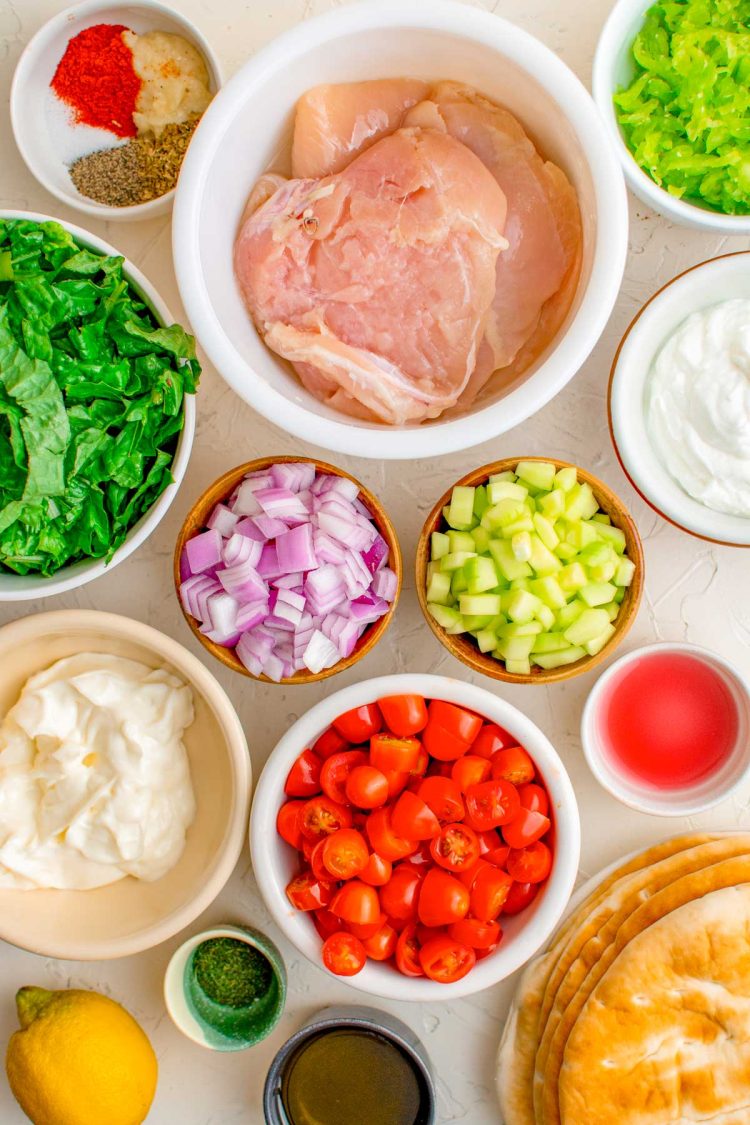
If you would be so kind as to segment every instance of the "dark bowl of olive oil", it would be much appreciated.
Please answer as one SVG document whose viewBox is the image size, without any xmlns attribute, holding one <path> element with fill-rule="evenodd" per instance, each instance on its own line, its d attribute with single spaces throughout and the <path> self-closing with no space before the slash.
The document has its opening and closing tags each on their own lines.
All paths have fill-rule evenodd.
<svg viewBox="0 0 750 1125">
<path fill-rule="evenodd" d="M 264 1111 L 267 1125 L 431 1125 L 435 1122 L 435 1089 L 428 1058 L 422 1044 L 408 1027 L 389 1013 L 363 1006 L 330 1007 L 318 1013 L 284 1044 L 274 1060 L 266 1080 L 264 1092 Z"/>
</svg>

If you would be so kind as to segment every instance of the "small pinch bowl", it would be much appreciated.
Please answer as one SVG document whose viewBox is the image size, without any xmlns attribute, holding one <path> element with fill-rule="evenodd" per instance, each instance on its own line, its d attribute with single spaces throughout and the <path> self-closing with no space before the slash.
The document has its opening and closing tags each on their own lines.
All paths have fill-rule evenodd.
<svg viewBox="0 0 750 1125">
<path fill-rule="evenodd" d="M 156 198 L 143 203 L 122 207 L 104 205 L 81 194 L 74 185 L 62 155 L 51 141 L 51 123 L 47 122 L 46 104 L 53 75 L 70 39 L 85 29 L 103 22 L 124 24 L 137 33 L 159 30 L 179 35 L 192 44 L 200 53 L 206 65 L 211 93 L 215 95 L 221 86 L 222 78 L 218 59 L 197 27 L 184 15 L 158 0 L 87 0 L 56 14 L 39 29 L 26 46 L 19 59 L 12 81 L 10 99 L 11 124 L 18 149 L 29 170 L 44 188 L 65 204 L 103 221 L 130 221 L 150 219 L 170 212 L 177 187 Z M 107 134 L 101 130 L 102 143 L 98 147 L 107 148 Z M 119 139 L 112 134 L 112 145 Z"/>
<path fill-rule="evenodd" d="M 515 457 L 503 459 L 475 470 L 454 483 L 437 502 L 425 522 L 418 542 L 415 565 L 417 595 L 424 616 L 432 631 L 444 647 L 458 660 L 474 671 L 503 682 L 518 684 L 539 684 L 563 681 L 590 670 L 608 658 L 630 629 L 638 610 L 644 586 L 644 558 L 640 536 L 632 516 L 617 495 L 600 480 L 577 465 L 550 457 Z M 627 588 L 618 616 L 614 622 L 616 631 L 600 652 L 593 656 L 587 656 L 572 664 L 553 669 L 534 668 L 530 674 L 509 673 L 503 662 L 480 652 L 476 644 L 462 634 L 450 635 L 435 621 L 429 611 L 426 596 L 426 577 L 430 554 L 430 535 L 440 529 L 443 521 L 442 509 L 449 502 L 454 486 L 474 487 L 485 483 L 490 475 L 513 470 L 520 460 L 552 463 L 557 470 L 568 467 L 575 467 L 580 481 L 590 485 L 601 509 L 625 535 L 627 556 L 635 563 L 636 569 L 631 586 Z"/>
<path fill-rule="evenodd" d="M 226 693 L 203 663 L 175 640 L 139 621 L 106 612 L 76 609 L 35 614 L 15 621 L 0 629 L 0 717 L 15 703 L 27 679 L 61 659 L 80 653 L 107 653 L 171 671 L 191 688 L 196 716 L 184 735 L 196 804 L 196 817 L 187 832 L 185 848 L 176 865 L 159 880 L 149 882 L 130 877 L 92 890 L 26 890 L 0 889 L 0 939 L 40 956 L 85 961 L 102 960 L 134 955 L 162 943 L 192 923 L 212 902 L 228 880 L 242 852 L 246 836 L 252 778 L 250 758 L 242 725 Z"/>
<path fill-rule="evenodd" d="M 699 263 L 670 280 L 642 306 L 623 335 L 612 363 L 608 392 L 608 419 L 612 443 L 623 470 L 642 499 L 663 518 L 679 529 L 699 539 L 725 546 L 750 548 L 750 518 L 713 510 L 685 492 L 661 461 L 651 443 L 644 410 L 645 389 L 653 361 L 672 333 L 692 314 L 733 298 L 750 299 L 750 251 L 738 251 Z"/>
<path fill-rule="evenodd" d="M 226 499 L 247 473 L 265 469 L 276 463 L 312 463 L 319 472 L 346 478 L 357 484 L 362 501 L 370 511 L 374 523 L 389 547 L 388 564 L 397 576 L 396 594 L 388 612 L 364 631 L 351 655 L 340 660 L 337 664 L 318 673 L 303 670 L 278 682 L 282 685 L 293 685 L 319 682 L 351 667 L 373 649 L 387 629 L 394 615 L 402 587 L 403 570 L 401 550 L 393 523 L 380 502 L 359 480 L 340 468 L 315 458 L 285 455 L 258 458 L 228 471 L 216 480 L 193 504 L 180 530 L 175 547 L 173 569 L 175 589 L 181 610 L 193 634 L 212 655 L 227 667 L 256 681 L 271 684 L 277 683 L 264 675 L 256 677 L 243 664 L 233 649 L 216 644 L 201 633 L 199 622 L 185 611 L 179 598 L 180 578 L 180 559 L 186 542 L 205 527 L 205 522 L 216 504 Z"/>
<path fill-rule="evenodd" d="M 277 834 L 276 821 L 279 808 L 285 802 L 284 783 L 294 760 L 342 713 L 391 695 L 414 694 L 455 703 L 503 727 L 526 748 L 548 790 L 554 819 L 555 845 L 552 869 L 546 884 L 527 909 L 514 916 L 502 916 L 503 940 L 493 954 L 479 961 L 468 975 L 455 983 L 441 984 L 425 978 L 408 978 L 390 965 L 369 960 L 360 972 L 349 978 L 334 977 L 357 990 L 386 999 L 419 1002 L 442 1002 L 479 992 L 505 979 L 531 959 L 547 940 L 562 916 L 576 880 L 580 850 L 580 821 L 575 792 L 562 760 L 542 730 L 525 713 L 489 690 L 456 678 L 418 673 L 392 675 L 365 680 L 331 693 L 305 713 L 289 728 L 272 751 L 257 783 L 250 823 L 250 841 L 253 869 L 261 894 L 276 924 L 298 951 L 326 974 L 321 958 L 322 941 L 309 915 L 292 908 L 284 889 L 300 868 L 297 852 Z"/>
</svg>

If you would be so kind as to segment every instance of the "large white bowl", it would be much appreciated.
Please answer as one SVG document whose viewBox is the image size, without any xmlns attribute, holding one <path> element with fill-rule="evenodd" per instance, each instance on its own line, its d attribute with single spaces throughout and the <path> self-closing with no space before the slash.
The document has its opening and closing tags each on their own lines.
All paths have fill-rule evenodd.
<svg viewBox="0 0 750 1125">
<path fill-rule="evenodd" d="M 670 281 L 645 304 L 631 323 L 620 344 L 613 363 L 609 389 L 609 421 L 614 447 L 625 473 L 645 501 L 663 517 L 694 536 L 724 545 L 750 547 L 750 519 L 712 510 L 686 493 L 662 463 L 651 443 L 646 424 L 644 398 L 648 375 L 658 352 L 682 322 L 693 313 L 729 299 L 739 298 L 750 299 L 750 250 L 727 255 L 698 264 Z"/>
<path fill-rule="evenodd" d="M 674 222 L 685 226 L 728 234 L 750 234 L 750 216 L 727 215 L 695 202 L 679 199 L 660 187 L 636 162 L 625 141 L 616 118 L 613 97 L 617 91 L 631 82 L 637 72 L 631 49 L 636 36 L 643 24 L 646 12 L 653 6 L 654 0 L 619 0 L 614 5 L 600 35 L 593 62 L 592 87 L 594 98 L 619 157 L 629 187 L 640 200 Z"/>
<path fill-rule="evenodd" d="M 156 0 L 135 0 L 131 2 L 115 0 L 87 0 L 60 12 L 47 21 L 31 39 L 20 56 L 12 81 L 10 99 L 11 122 L 17 146 L 28 168 L 43 187 L 67 205 L 105 221 L 130 221 L 150 219 L 168 212 L 174 202 L 175 189 L 147 202 L 125 207 L 107 206 L 85 196 L 73 184 L 63 154 L 74 136 L 74 127 L 49 120 L 48 109 L 55 96 L 50 93 L 50 83 L 70 39 L 87 28 L 102 23 L 122 24 L 139 34 L 157 30 L 179 35 L 193 44 L 203 57 L 209 74 L 211 91 L 215 93 L 221 85 L 221 74 L 217 58 L 198 28 L 184 16 Z M 101 148 L 111 147 L 116 138 L 104 131 L 97 131 Z M 62 131 L 60 138 L 51 134 L 58 129 Z"/>
<path fill-rule="evenodd" d="M 388 695 L 412 693 L 453 702 L 469 708 L 506 729 L 525 746 L 537 766 L 550 795 L 554 821 L 555 849 L 552 871 L 547 884 L 528 909 L 515 917 L 502 918 L 503 940 L 496 952 L 484 959 L 461 981 L 444 985 L 428 980 L 407 978 L 388 965 L 369 961 L 360 973 L 345 982 L 366 993 L 397 1000 L 420 1001 L 447 1000 L 477 992 L 503 980 L 530 959 L 549 937 L 564 911 L 575 882 L 580 852 L 580 823 L 574 790 L 561 760 L 544 733 L 518 709 L 487 690 L 455 679 L 424 674 L 403 674 L 371 679 L 331 694 L 295 722 L 272 751 L 257 785 L 251 814 L 250 839 L 254 874 L 268 909 L 285 936 L 305 956 L 324 971 L 321 960 L 321 940 L 309 917 L 291 907 L 284 890 L 299 867 L 297 853 L 276 834 L 276 816 L 285 799 L 284 783 L 293 761 L 342 713 Z"/>
<path fill-rule="evenodd" d="M 566 65 L 534 37 L 492 14 L 448 0 L 368 0 L 301 23 L 254 56 L 220 92 L 204 116 L 183 165 L 174 211 L 173 246 L 176 272 L 182 298 L 199 340 L 218 370 L 239 395 L 265 417 L 300 438 L 339 452 L 362 456 L 405 459 L 449 453 L 491 439 L 525 420 L 557 394 L 581 366 L 602 332 L 618 293 L 625 261 L 628 227 L 626 195 L 618 163 L 591 98 Z M 233 273 L 232 247 L 251 185 L 268 166 L 282 167 L 289 147 L 294 106 L 300 95 L 314 85 L 403 75 L 467 82 L 507 107 L 520 118 L 545 154 L 564 168 L 578 191 L 583 220 L 584 248 L 581 280 L 573 306 L 555 342 L 515 385 L 490 392 L 465 415 L 420 426 L 394 427 L 347 418 L 316 400 L 299 382 L 289 366 L 264 347 L 243 304 Z"/>
<path fill-rule="evenodd" d="M 59 594 L 83 585 L 108 572 L 132 554 L 152 533 L 165 515 L 175 497 L 188 465 L 194 436 L 196 415 L 194 395 L 186 395 L 184 399 L 184 418 L 183 427 L 179 435 L 171 468 L 173 479 L 153 505 L 129 531 L 124 541 L 108 563 L 103 559 L 83 560 L 62 568 L 54 576 L 0 574 L 0 602 L 23 601 Z M 38 213 L 18 211 L 0 211 L 0 219 L 25 219 L 40 222 L 57 221 L 83 246 L 108 256 L 121 256 L 119 251 L 102 239 L 73 224 Z M 123 272 L 148 306 L 160 324 L 167 326 L 174 322 L 174 317 L 156 290 L 142 273 L 126 258 Z"/>
</svg>

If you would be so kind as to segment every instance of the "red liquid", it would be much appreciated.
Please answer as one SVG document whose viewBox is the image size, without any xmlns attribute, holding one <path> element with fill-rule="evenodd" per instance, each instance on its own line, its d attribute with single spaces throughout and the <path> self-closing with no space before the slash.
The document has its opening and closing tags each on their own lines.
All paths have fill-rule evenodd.
<svg viewBox="0 0 750 1125">
<path fill-rule="evenodd" d="M 628 665 L 608 686 L 603 696 L 598 726 L 604 749 L 614 766 L 633 779 L 659 789 L 682 789 L 697 783 L 722 766 L 734 749 L 738 732 L 737 704 L 725 680 L 701 659 L 687 654 L 654 652 Z"/>
</svg>

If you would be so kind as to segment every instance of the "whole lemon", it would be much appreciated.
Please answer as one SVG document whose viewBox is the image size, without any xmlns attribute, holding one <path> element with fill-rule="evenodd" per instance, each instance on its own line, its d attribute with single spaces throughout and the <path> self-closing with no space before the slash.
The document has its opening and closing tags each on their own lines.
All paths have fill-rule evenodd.
<svg viewBox="0 0 750 1125">
<path fill-rule="evenodd" d="M 21 1029 L 12 1035 L 7 1049 L 6 1068 L 12 1093 L 35 1125 L 141 1125 L 149 1111 L 156 1089 L 158 1067 L 153 1048 L 140 1026 L 120 1004 L 99 993 L 81 990 L 50 991 L 33 986 L 21 988 L 15 997 Z"/>
</svg>

